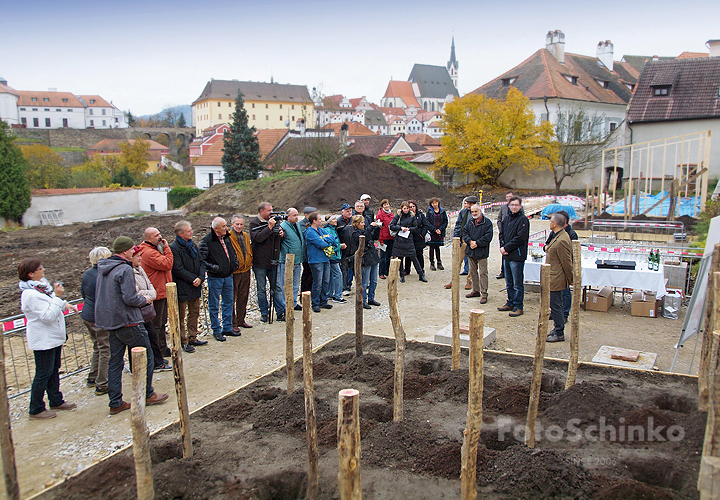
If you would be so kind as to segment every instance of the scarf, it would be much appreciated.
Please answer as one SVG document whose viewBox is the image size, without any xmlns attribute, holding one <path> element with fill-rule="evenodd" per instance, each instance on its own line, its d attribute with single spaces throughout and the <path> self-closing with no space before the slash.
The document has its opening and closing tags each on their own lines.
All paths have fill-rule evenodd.
<svg viewBox="0 0 720 500">
<path fill-rule="evenodd" d="M 34 289 L 50 297 L 54 297 L 54 290 L 46 278 L 42 278 L 40 281 L 30 280 L 24 281 L 20 281 L 18 285 L 21 290 L 25 290 Z"/>
<path fill-rule="evenodd" d="M 193 244 L 192 240 L 188 241 L 184 240 L 185 239 L 179 236 L 175 239 L 181 247 L 185 247 L 190 253 L 193 259 L 197 258 L 198 254 L 197 247 Z"/>
<path fill-rule="evenodd" d="M 388 214 L 392 214 L 392 210 L 390 209 L 383 209 L 385 208 L 381 209 L 386 213 Z"/>
</svg>

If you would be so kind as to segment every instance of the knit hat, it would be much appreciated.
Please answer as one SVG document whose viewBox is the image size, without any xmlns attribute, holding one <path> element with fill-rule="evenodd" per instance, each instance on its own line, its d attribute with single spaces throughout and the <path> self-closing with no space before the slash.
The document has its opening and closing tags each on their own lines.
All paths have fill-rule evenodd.
<svg viewBox="0 0 720 500">
<path fill-rule="evenodd" d="M 113 247 L 113 252 L 117 254 L 128 250 L 134 246 L 134 242 L 131 238 L 124 236 L 119 236 L 114 240 Z"/>
</svg>

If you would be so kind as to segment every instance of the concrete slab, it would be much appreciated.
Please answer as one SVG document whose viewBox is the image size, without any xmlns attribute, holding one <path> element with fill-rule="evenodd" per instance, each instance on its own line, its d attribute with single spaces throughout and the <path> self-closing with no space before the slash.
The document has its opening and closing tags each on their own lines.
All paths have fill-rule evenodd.
<svg viewBox="0 0 720 500">
<path fill-rule="evenodd" d="M 623 367 L 648 370 L 652 370 L 653 367 L 657 359 L 657 353 L 639 351 L 638 361 L 634 362 L 617 359 L 612 359 L 612 353 L 622 348 L 620 348 L 609 346 L 601 346 L 597 353 L 592 360 L 592 362 L 597 363 Z"/>
<path fill-rule="evenodd" d="M 452 324 L 450 324 L 437 332 L 434 337 L 434 342 L 448 345 L 452 345 Z M 485 326 L 484 329 L 483 344 L 486 348 L 496 340 L 496 330 L 497 329 Z M 460 324 L 460 346 L 468 349 L 470 343 L 467 325 Z"/>
</svg>

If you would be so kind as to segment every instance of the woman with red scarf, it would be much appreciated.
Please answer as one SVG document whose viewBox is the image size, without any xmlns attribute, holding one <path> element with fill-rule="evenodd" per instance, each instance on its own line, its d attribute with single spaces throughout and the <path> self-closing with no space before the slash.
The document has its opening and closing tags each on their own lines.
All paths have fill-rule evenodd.
<svg viewBox="0 0 720 500">
<path fill-rule="evenodd" d="M 393 219 L 395 214 L 391 210 L 389 201 L 386 199 L 381 200 L 381 208 L 378 212 L 376 219 L 382 223 L 378 240 L 380 245 L 384 245 L 386 246 L 385 250 L 381 250 L 379 273 L 379 279 L 385 279 L 389 271 L 389 266 L 392 254 L 394 240 L 394 236 L 390 234 L 389 224 Z"/>
</svg>

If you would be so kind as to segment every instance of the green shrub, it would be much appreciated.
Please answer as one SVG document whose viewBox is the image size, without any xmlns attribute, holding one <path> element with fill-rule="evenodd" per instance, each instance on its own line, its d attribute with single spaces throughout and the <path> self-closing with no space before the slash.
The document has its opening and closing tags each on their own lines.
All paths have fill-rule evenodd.
<svg viewBox="0 0 720 500">
<path fill-rule="evenodd" d="M 168 199 L 174 208 L 178 208 L 188 203 L 193 198 L 204 192 L 203 190 L 195 187 L 185 186 L 179 186 L 171 189 L 168 194 Z"/>
<path fill-rule="evenodd" d="M 421 177 L 421 178 L 438 186 L 441 184 L 436 180 L 426 173 L 422 171 L 413 165 L 409 162 L 401 158 L 395 157 L 383 157 L 379 159 L 387 162 L 397 166 L 403 169 L 414 173 Z"/>
</svg>

